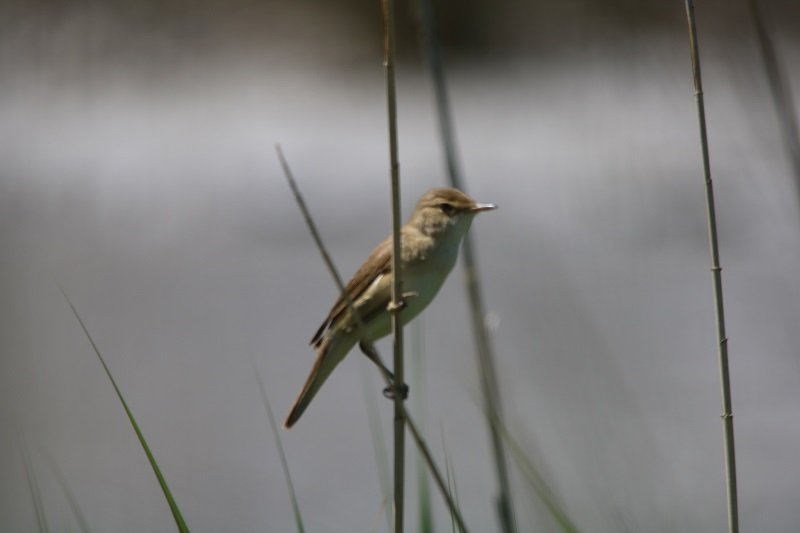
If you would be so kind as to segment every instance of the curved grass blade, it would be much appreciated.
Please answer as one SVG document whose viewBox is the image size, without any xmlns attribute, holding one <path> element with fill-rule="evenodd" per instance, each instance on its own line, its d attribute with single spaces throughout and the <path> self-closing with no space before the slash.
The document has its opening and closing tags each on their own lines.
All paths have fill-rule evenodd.
<svg viewBox="0 0 800 533">
<path fill-rule="evenodd" d="M 295 518 L 297 529 L 299 533 L 304 533 L 305 531 L 299 506 L 291 476 L 274 415 L 266 393 L 266 389 L 254 362 L 251 359 L 251 363 L 258 385 L 260 394 L 266 411 L 268 416 L 269 424 L 275 440 L 280 460 L 284 473 Z"/>
<path fill-rule="evenodd" d="M 176 502 L 170 491 L 158 465 L 140 429 L 133 416 L 104 359 L 80 316 L 64 290 L 58 286 L 89 341 L 113 387 L 124 409 L 142 447 L 152 468 L 154 473 L 163 492 L 176 524 L 178 531 L 188 533 L 189 531 Z"/>
</svg>

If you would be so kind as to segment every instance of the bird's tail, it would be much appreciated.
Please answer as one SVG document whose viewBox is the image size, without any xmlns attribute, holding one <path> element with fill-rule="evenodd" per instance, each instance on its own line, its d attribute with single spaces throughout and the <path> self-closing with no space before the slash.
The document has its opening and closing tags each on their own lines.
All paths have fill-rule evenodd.
<svg viewBox="0 0 800 533">
<path fill-rule="evenodd" d="M 284 423 L 284 428 L 289 429 L 294 425 L 306 409 L 325 381 L 330 375 L 334 369 L 343 359 L 353 346 L 352 340 L 337 338 L 329 342 L 323 342 L 317 351 L 317 357 L 311 372 L 299 395 L 293 404 Z"/>
</svg>

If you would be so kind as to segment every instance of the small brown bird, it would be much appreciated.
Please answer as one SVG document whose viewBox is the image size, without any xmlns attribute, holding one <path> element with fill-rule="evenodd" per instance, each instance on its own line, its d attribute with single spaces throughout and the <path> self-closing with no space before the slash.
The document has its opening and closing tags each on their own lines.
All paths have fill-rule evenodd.
<svg viewBox="0 0 800 533">
<path fill-rule="evenodd" d="M 456 262 L 459 247 L 476 214 L 497 208 L 492 204 L 479 204 L 461 191 L 451 188 L 437 188 L 429 191 L 419 200 L 410 219 L 401 230 L 401 267 L 406 305 L 400 312 L 401 323 L 406 324 L 421 312 L 433 299 Z M 391 263 L 392 241 L 391 235 L 375 248 L 344 289 L 350 297 L 363 323 L 363 331 L 358 327 L 345 299 L 340 296 L 310 342 L 318 355 L 309 376 L 298 397 L 292 406 L 284 424 L 287 429 L 294 425 L 334 369 L 363 337 L 372 342 L 391 333 L 391 314 L 388 309 L 390 303 L 393 280 Z"/>
</svg>

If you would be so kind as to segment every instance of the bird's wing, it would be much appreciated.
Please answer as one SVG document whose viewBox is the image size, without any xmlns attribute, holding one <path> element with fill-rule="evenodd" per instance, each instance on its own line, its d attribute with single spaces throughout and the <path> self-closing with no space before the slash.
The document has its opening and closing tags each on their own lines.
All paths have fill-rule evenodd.
<svg viewBox="0 0 800 533">
<path fill-rule="evenodd" d="M 390 236 L 378 245 L 371 253 L 365 262 L 359 269 L 345 287 L 345 291 L 350 297 L 354 304 L 378 277 L 391 271 L 392 240 Z M 324 334 L 328 327 L 347 311 L 348 307 L 347 301 L 341 294 L 331 309 L 328 315 L 315 334 L 310 343 L 311 345 L 316 346 L 322 341 Z M 361 317 L 366 320 L 365 316 L 377 305 L 386 306 L 389 302 L 388 296 L 386 302 L 370 302 L 369 309 L 359 306 Z"/>
</svg>

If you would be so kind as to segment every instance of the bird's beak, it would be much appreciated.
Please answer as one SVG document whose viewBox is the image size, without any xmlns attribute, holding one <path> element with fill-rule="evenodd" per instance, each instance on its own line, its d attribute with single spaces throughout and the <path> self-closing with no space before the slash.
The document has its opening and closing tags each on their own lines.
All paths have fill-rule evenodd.
<svg viewBox="0 0 800 533">
<path fill-rule="evenodd" d="M 488 203 L 484 204 L 476 204 L 470 209 L 472 213 L 477 213 L 497 209 L 498 206 L 494 204 Z"/>
</svg>

